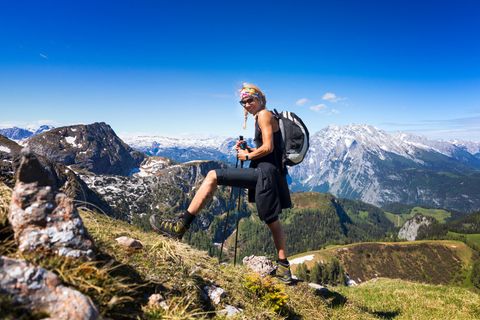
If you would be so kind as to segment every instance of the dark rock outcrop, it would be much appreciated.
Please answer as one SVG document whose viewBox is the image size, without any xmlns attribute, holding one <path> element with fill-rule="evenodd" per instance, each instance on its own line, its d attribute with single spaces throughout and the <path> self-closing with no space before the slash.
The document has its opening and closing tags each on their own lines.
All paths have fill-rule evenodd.
<svg viewBox="0 0 480 320">
<path fill-rule="evenodd" d="M 4 136 L 0 135 L 0 181 L 4 183 L 12 189 L 14 185 L 14 173 L 15 163 L 18 162 L 18 157 L 22 147 L 15 142 L 11 140 Z"/>
<path fill-rule="evenodd" d="M 144 157 L 142 153 L 135 151 L 122 141 L 115 133 L 109 125 L 102 122 L 88 125 L 78 125 L 56 128 L 30 138 L 27 142 L 27 146 L 35 153 L 43 156 L 55 162 L 59 162 L 69 166 L 76 170 L 87 170 L 96 174 L 129 175 L 134 169 L 138 168 Z"/>
<path fill-rule="evenodd" d="M 69 257 L 93 257 L 93 244 L 71 199 L 64 194 L 59 192 L 55 183 L 56 179 L 54 172 L 50 171 L 43 167 L 35 155 L 27 152 L 22 152 L 21 162 L 16 174 L 16 182 L 12 197 L 8 218 L 12 227 L 20 251 L 42 250 Z"/>
<path fill-rule="evenodd" d="M 57 275 L 43 268 L 35 266 L 23 260 L 12 259 L 5 257 L 0 257 L 0 294 L 8 294 L 12 296 L 15 302 L 26 306 L 30 309 L 36 312 L 47 313 L 50 319 L 91 320 L 99 318 L 99 313 L 97 309 L 90 299 L 79 292 L 73 289 L 63 286 Z"/>
</svg>

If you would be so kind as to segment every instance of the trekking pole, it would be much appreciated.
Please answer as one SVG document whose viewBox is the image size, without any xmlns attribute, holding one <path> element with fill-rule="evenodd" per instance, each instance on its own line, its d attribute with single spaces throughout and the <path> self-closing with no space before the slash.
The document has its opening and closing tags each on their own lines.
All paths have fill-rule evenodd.
<svg viewBox="0 0 480 320">
<path fill-rule="evenodd" d="M 231 209 L 231 207 L 228 208 L 223 230 L 223 238 L 219 255 L 219 263 L 221 263 L 221 261 L 223 253 L 223 249 L 226 238 L 226 232 L 228 224 L 229 216 Z M 231 204 L 233 199 L 233 196 L 235 188 L 232 186 L 229 200 L 229 204 Z M 238 168 L 238 164 L 239 160 L 237 156 L 236 161 L 235 168 Z M 243 140 L 243 136 L 239 136 L 239 140 Z M 242 165 L 243 167 L 243 162 Z"/>
<path fill-rule="evenodd" d="M 223 236 L 222 240 L 221 249 L 219 253 L 219 263 L 221 263 L 223 253 L 223 249 L 226 238 L 226 232 L 228 224 L 229 216 L 232 206 L 231 206 L 233 198 L 233 196 L 235 188 L 232 185 L 229 200 L 229 202 L 228 202 L 230 205 L 227 211 L 226 217 L 223 230 Z M 238 168 L 238 159 L 237 157 L 235 168 Z"/>
<path fill-rule="evenodd" d="M 237 215 L 238 215 L 236 223 L 235 240 L 234 259 L 234 267 L 236 264 L 237 254 L 238 234 L 238 230 L 240 217 L 241 207 L 241 201 L 243 190 L 242 188 L 238 188 L 238 194 Z M 244 143 L 240 146 L 243 151 L 246 147 L 245 143 Z M 243 166 L 244 162 L 242 160 L 241 162 L 241 168 L 243 168 Z M 244 140 L 242 136 L 240 136 L 240 140 Z"/>
</svg>

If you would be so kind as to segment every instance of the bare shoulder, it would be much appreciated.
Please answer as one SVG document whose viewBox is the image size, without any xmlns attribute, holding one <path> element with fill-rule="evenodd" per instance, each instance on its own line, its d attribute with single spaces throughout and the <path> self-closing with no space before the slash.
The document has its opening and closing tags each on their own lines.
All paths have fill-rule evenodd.
<svg viewBox="0 0 480 320">
<path fill-rule="evenodd" d="M 273 116 L 271 112 L 270 111 L 266 109 L 263 109 L 259 111 L 257 115 L 258 120 L 261 121 L 270 122 Z"/>
</svg>

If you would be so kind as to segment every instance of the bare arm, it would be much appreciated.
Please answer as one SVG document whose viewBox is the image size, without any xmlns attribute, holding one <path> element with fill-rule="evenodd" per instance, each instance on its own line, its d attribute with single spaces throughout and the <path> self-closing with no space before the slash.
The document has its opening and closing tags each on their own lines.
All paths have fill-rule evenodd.
<svg viewBox="0 0 480 320">
<path fill-rule="evenodd" d="M 273 138 L 273 122 L 275 119 L 271 113 L 267 110 L 263 110 L 259 112 L 257 119 L 258 124 L 262 133 L 262 145 L 258 148 L 252 148 L 249 150 L 239 150 L 239 160 L 245 160 L 248 153 L 249 160 L 260 158 L 265 156 L 272 152 L 274 147 Z"/>
</svg>

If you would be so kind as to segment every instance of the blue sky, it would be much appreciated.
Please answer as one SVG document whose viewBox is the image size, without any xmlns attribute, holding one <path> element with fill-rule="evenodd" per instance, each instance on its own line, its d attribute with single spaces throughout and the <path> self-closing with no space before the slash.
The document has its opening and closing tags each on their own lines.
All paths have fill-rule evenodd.
<svg viewBox="0 0 480 320">
<path fill-rule="evenodd" d="M 252 120 L 246 133 L 241 128 L 243 114 L 235 92 L 243 81 L 256 83 L 266 92 L 269 106 L 296 112 L 303 118 L 313 133 L 330 124 L 366 123 L 390 131 L 400 130 L 423 134 L 434 138 L 480 140 L 480 1 L 399 1 L 262 1 L 248 2 L 218 1 L 0 1 L 0 126 L 52 123 L 57 126 L 100 121 L 108 122 L 117 133 L 231 135 L 252 135 Z"/>
</svg>

